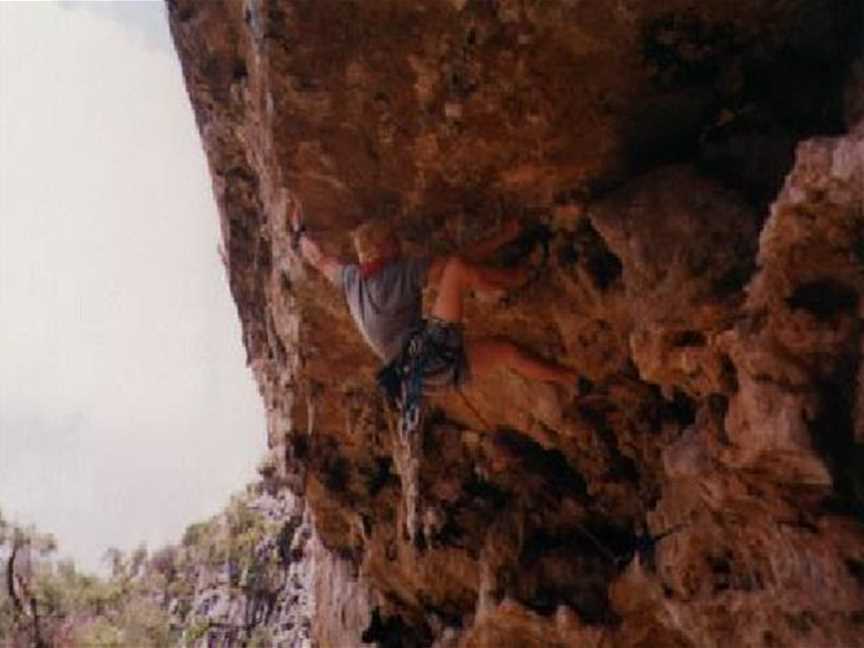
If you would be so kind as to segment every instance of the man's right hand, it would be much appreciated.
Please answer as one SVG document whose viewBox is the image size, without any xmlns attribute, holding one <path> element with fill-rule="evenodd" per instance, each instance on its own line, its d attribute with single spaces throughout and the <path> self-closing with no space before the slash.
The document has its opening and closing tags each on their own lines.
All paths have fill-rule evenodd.
<svg viewBox="0 0 864 648">
<path fill-rule="evenodd" d="M 286 207 L 289 211 L 288 218 L 290 229 L 291 245 L 295 253 L 318 270 L 334 285 L 340 285 L 342 268 L 342 264 L 335 258 L 324 254 L 317 243 L 306 234 L 302 202 L 291 192 L 285 189 L 290 206 Z"/>
</svg>

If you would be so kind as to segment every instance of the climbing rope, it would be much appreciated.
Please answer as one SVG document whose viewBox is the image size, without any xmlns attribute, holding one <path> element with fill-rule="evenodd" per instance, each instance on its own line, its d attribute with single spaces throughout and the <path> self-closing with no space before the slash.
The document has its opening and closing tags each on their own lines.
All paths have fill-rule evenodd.
<svg viewBox="0 0 864 648">
<path fill-rule="evenodd" d="M 493 430 L 493 427 L 489 423 L 480 413 L 478 409 L 474 406 L 464 393 L 464 392 L 461 388 L 457 388 L 456 391 L 469 411 L 479 420 L 484 431 L 490 434 Z"/>
<path fill-rule="evenodd" d="M 591 541 L 595 546 L 612 564 L 617 566 L 619 563 L 620 557 L 615 556 L 610 549 L 600 542 L 598 538 L 585 527 L 577 522 L 574 523 L 575 528 Z"/>
</svg>

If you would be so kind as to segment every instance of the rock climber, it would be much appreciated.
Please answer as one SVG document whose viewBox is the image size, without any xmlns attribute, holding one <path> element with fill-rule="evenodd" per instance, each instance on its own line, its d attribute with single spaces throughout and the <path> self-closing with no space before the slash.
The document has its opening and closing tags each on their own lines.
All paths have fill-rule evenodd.
<svg viewBox="0 0 864 648">
<path fill-rule="evenodd" d="M 481 243 L 472 245 L 469 253 L 429 258 L 403 257 L 399 239 L 390 225 L 381 221 L 368 221 L 353 231 L 353 240 L 359 263 L 345 264 L 325 254 L 306 231 L 301 203 L 293 198 L 290 215 L 294 245 L 304 259 L 343 292 L 352 318 L 365 341 L 384 364 L 378 383 L 394 393 L 407 382 L 413 383 L 414 391 L 425 392 L 464 385 L 470 378 L 478 378 L 497 368 L 508 368 L 529 379 L 576 386 L 580 375 L 575 370 L 537 357 L 511 341 L 500 337 L 483 337 L 467 340 L 463 337 L 463 299 L 468 292 L 498 295 L 525 285 L 531 275 L 530 267 L 498 268 L 485 263 L 500 248 L 513 241 L 520 235 L 521 225 L 514 219 L 506 222 L 497 235 Z M 437 288 L 437 296 L 428 317 L 423 318 L 422 290 L 427 284 Z"/>
</svg>

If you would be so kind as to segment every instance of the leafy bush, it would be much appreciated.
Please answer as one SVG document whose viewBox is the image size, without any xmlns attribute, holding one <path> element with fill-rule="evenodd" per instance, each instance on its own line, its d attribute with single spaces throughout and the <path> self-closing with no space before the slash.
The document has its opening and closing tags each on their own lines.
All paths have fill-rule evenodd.
<svg viewBox="0 0 864 648">
<path fill-rule="evenodd" d="M 282 522 L 269 520 L 251 505 L 260 492 L 254 488 L 234 497 L 221 515 L 187 527 L 180 544 L 164 546 L 149 554 L 143 545 L 128 553 L 112 548 L 105 553 L 111 576 L 101 578 L 78 571 L 73 561 L 52 559 L 56 546 L 53 537 L 11 524 L 0 514 L 0 573 L 4 585 L 6 567 L 13 552 L 20 552 L 20 560 L 11 563 L 22 586 L 19 594 L 26 606 L 38 611 L 38 625 L 8 596 L 0 595 L 0 646 L 62 645 L 113 648 L 132 646 L 143 648 L 182 644 L 192 645 L 221 631 L 253 646 L 271 646 L 270 636 L 264 629 L 251 627 L 260 622 L 259 607 L 284 578 L 277 540 Z M 202 586 L 233 598 L 245 599 L 250 606 L 243 621 L 208 618 L 209 606 L 195 591 Z"/>
</svg>

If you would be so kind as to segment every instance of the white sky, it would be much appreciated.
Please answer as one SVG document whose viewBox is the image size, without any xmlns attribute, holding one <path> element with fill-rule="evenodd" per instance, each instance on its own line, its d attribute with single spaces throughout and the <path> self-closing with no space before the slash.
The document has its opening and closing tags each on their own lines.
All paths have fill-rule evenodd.
<svg viewBox="0 0 864 648">
<path fill-rule="evenodd" d="M 217 252 L 218 220 L 202 150 L 161 3 L 4 3 L 0 3 L 0 508 L 6 517 L 56 534 L 62 555 L 72 555 L 81 567 L 96 569 L 107 546 L 130 549 L 143 541 L 152 549 L 179 538 L 185 526 L 219 511 L 233 493 L 254 477 L 254 467 L 265 449 L 265 416 L 242 349 L 239 323 Z"/>
</svg>

